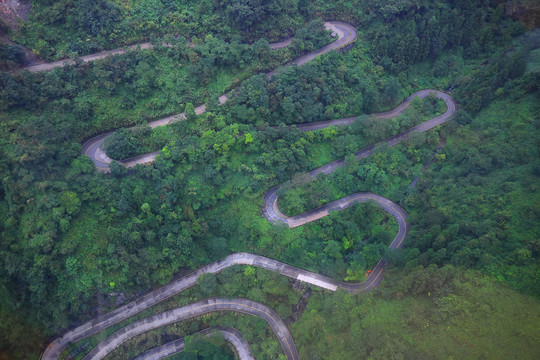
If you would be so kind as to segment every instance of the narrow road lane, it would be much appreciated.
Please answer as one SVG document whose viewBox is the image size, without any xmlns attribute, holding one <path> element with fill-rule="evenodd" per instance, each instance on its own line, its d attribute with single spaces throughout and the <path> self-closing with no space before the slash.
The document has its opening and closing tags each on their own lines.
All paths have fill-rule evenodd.
<svg viewBox="0 0 540 360">
<path fill-rule="evenodd" d="M 85 63 L 106 58 L 113 55 L 125 54 L 127 52 L 142 49 L 153 49 L 154 47 L 151 43 L 145 42 L 118 49 L 110 50 L 88 55 L 82 56 L 78 58 Z M 39 72 L 49 71 L 57 67 L 63 67 L 67 65 L 74 65 L 76 62 L 72 59 L 66 59 L 53 62 L 29 66 L 19 69 L 22 70 L 26 70 L 34 73 Z M 293 37 L 280 42 L 268 44 L 271 49 L 278 49 L 286 47 L 290 45 L 293 39 Z M 163 44 L 170 47 L 173 45 L 167 44 Z"/>
<path fill-rule="evenodd" d="M 105 58 L 109 56 L 123 54 L 127 52 L 132 50 L 143 49 L 150 49 L 154 47 L 149 43 L 141 43 L 134 45 L 128 46 L 124 48 L 106 51 L 79 57 L 84 63 L 89 62 Z M 57 67 L 63 67 L 67 65 L 73 65 L 77 62 L 71 59 L 65 59 L 59 61 L 30 66 L 19 70 L 25 70 L 36 73 L 37 72 L 49 71 Z"/>
<path fill-rule="evenodd" d="M 151 316 L 135 322 L 121 329 L 103 341 L 87 355 L 82 360 L 98 360 L 102 359 L 116 348 L 133 337 L 153 329 L 213 312 L 230 311 L 242 313 L 258 317 L 264 320 L 269 324 L 276 336 L 289 360 L 298 360 L 299 356 L 292 337 L 288 329 L 279 316 L 271 309 L 257 302 L 245 299 L 229 299 L 211 298 L 187 305 L 183 307 L 167 311 L 160 314 Z"/>
<path fill-rule="evenodd" d="M 248 343 L 243 338 L 240 332 L 234 328 L 216 327 L 212 327 L 191 335 L 192 336 L 198 334 L 204 335 L 206 337 L 211 337 L 216 334 L 221 334 L 227 342 L 228 342 L 232 345 L 239 360 L 255 360 L 250 351 Z M 134 360 L 160 360 L 180 352 L 184 351 L 185 343 L 184 338 L 169 342 L 151 349 L 134 358 Z"/>
<path fill-rule="evenodd" d="M 290 227 L 297 227 L 325 216 L 332 210 L 341 210 L 356 202 L 375 201 L 386 211 L 394 216 L 400 227 L 405 227 L 406 212 L 397 205 L 382 197 L 371 194 L 355 194 L 333 202 L 322 207 L 293 217 L 289 217 L 280 212 L 277 204 L 278 192 L 282 185 L 270 190 L 264 197 L 263 215 L 270 221 L 283 223 Z M 425 132 L 447 121 L 456 112 L 456 103 L 448 94 L 435 90 L 420 90 L 411 95 L 395 109 L 388 112 L 370 115 L 378 118 L 387 119 L 397 116 L 404 112 L 416 97 L 423 98 L 432 94 L 446 102 L 447 110 L 443 114 L 386 139 L 380 142 L 392 147 L 410 138 L 411 134 L 417 132 Z M 347 118 L 310 124 L 304 124 L 296 126 L 302 131 L 311 131 L 333 126 L 350 125 L 355 118 Z M 304 181 L 312 181 L 321 173 L 328 174 L 345 165 L 344 159 L 340 159 L 304 174 Z M 355 154 L 358 160 L 372 155 L 375 144 L 358 151 Z"/>
<path fill-rule="evenodd" d="M 203 274 L 214 274 L 235 265 L 248 265 L 263 268 L 334 292 L 339 288 L 354 294 L 371 290 L 380 284 L 386 265 L 386 260 L 381 259 L 364 282 L 358 283 L 348 283 L 334 280 L 322 275 L 288 265 L 275 260 L 248 253 L 234 253 L 221 260 L 209 264 L 180 279 L 174 281 L 106 314 L 99 316 L 76 328 L 69 331 L 49 345 L 42 355 L 43 360 L 56 360 L 67 345 L 96 334 L 196 284 L 199 277 Z M 288 359 L 297 359 L 298 355 L 290 332 L 277 315 L 265 306 L 246 299 L 208 299 L 137 321 L 112 335 L 91 352 L 85 359 L 101 359 L 122 343 L 136 335 L 161 326 L 210 312 L 221 311 L 236 311 L 260 317 L 268 322 L 278 338 Z M 403 242 L 408 232 L 407 213 L 395 203 L 379 195 L 368 193 L 356 193 L 300 215 L 292 217 L 288 217 L 281 213 L 277 205 L 277 193 L 279 186 L 268 192 L 264 197 L 263 215 L 271 222 L 284 224 L 290 227 L 300 226 L 326 216 L 332 211 L 342 210 L 357 202 L 373 201 L 395 218 L 399 226 L 398 232 L 390 245 L 390 249 L 397 249 L 403 246 Z M 423 97 L 433 94 L 444 100 L 447 106 L 447 111 L 441 115 L 384 140 L 391 147 L 409 138 L 411 133 L 415 131 L 425 132 L 447 121 L 456 112 L 456 102 L 448 95 L 436 90 L 422 90 L 413 94 L 395 109 L 388 112 L 372 115 L 385 120 L 403 112 L 415 97 Z M 341 23 L 325 23 L 337 33 L 339 37 L 337 41 L 318 51 L 296 60 L 300 65 L 322 54 L 326 47 L 328 51 L 348 45 L 357 38 L 353 26 Z M 83 145 L 83 153 L 91 157 L 99 170 L 106 172 L 110 161 L 98 148 L 108 134 L 103 134 L 92 139 Z M 310 131 L 330 126 L 348 125 L 353 122 L 354 117 L 317 123 L 297 125 L 301 131 Z M 329 174 L 344 165 L 344 160 L 340 159 L 305 174 L 310 179 L 314 179 L 318 173 Z M 145 155 L 142 160 L 134 159 L 123 161 L 124 165 L 128 167 L 138 163 L 153 161 L 156 153 Z M 160 126 L 186 117 L 182 114 L 155 121 L 150 126 Z M 358 159 L 370 156 L 375 146 L 371 145 L 355 153 Z M 195 111 L 201 113 L 205 111 L 205 106 L 201 105 Z M 221 103 L 227 102 L 227 94 L 220 98 Z"/>
<path fill-rule="evenodd" d="M 339 49 L 356 41 L 358 35 L 354 27 L 348 24 L 340 22 L 326 22 L 325 27 L 337 34 L 338 39 L 322 48 L 298 58 L 285 65 L 286 66 L 295 65 L 300 66 L 330 51 Z M 110 172 L 109 165 L 112 161 L 101 148 L 105 140 L 111 133 L 107 133 L 95 137 L 87 141 L 83 146 L 83 152 L 86 156 L 90 157 L 95 164 L 98 171 L 105 172 Z M 153 152 L 153 153 L 141 155 L 130 159 L 117 161 L 122 165 L 128 168 L 133 167 L 138 164 L 147 164 L 153 162 L 159 152 Z M 186 120 L 185 112 L 147 123 L 152 128 L 163 126 L 178 121 Z M 289 45 L 293 40 L 289 39 L 281 43 L 271 45 L 272 48 L 281 48 Z M 204 104 L 195 108 L 195 112 L 198 116 L 206 111 L 206 105 Z M 220 105 L 225 103 L 228 99 L 229 94 L 225 94 L 219 97 Z M 270 78 L 276 73 L 276 69 L 268 74 Z"/>
</svg>

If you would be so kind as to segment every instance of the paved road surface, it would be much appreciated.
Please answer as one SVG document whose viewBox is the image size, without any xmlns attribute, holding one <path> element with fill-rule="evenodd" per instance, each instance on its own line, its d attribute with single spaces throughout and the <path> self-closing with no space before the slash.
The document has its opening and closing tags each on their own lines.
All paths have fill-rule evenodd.
<svg viewBox="0 0 540 360">
<path fill-rule="evenodd" d="M 93 54 L 79 57 L 84 63 L 88 62 L 98 60 L 112 55 L 123 54 L 130 50 L 143 49 L 148 49 L 154 47 L 149 43 L 143 43 L 139 44 L 133 45 L 122 49 L 116 49 Z M 40 72 L 52 70 L 54 68 L 59 67 L 63 67 L 67 65 L 74 65 L 75 61 L 71 59 L 67 59 L 63 60 L 57 61 L 56 62 L 40 64 L 27 67 L 20 69 L 25 70 L 32 72 Z"/>
<path fill-rule="evenodd" d="M 325 27 L 337 34 L 337 40 L 316 51 L 300 57 L 290 62 L 285 66 L 294 65 L 300 66 L 315 58 L 332 50 L 337 50 L 354 42 L 357 38 L 357 32 L 351 25 L 339 22 L 326 22 Z M 105 139 L 112 133 L 107 133 L 92 138 L 83 145 L 83 153 L 91 158 L 95 164 L 97 169 L 102 172 L 110 172 L 109 165 L 112 160 L 100 149 Z M 153 162 L 159 152 L 154 152 L 118 162 L 122 165 L 128 168 L 133 167 L 138 164 L 145 164 Z M 147 123 L 152 128 L 163 126 L 176 121 L 186 120 L 185 112 Z M 291 43 L 291 39 L 272 45 L 271 48 L 279 48 L 287 46 Z M 204 104 L 195 108 L 195 112 L 198 116 L 206 111 L 206 105 Z M 225 94 L 219 97 L 219 101 L 220 105 L 227 101 L 229 94 Z M 271 77 L 277 72 L 273 71 L 267 75 Z"/>
<path fill-rule="evenodd" d="M 237 330 L 233 328 L 217 327 L 212 327 L 191 335 L 201 334 L 207 337 L 211 337 L 218 333 L 222 335 L 226 341 L 232 345 L 239 360 L 255 360 L 249 350 L 249 345 L 242 337 L 241 333 Z M 185 346 L 185 340 L 182 338 L 151 349 L 134 358 L 134 360 L 159 360 L 183 351 Z"/>
<path fill-rule="evenodd" d="M 382 258 L 366 280 L 361 283 L 347 283 L 338 281 L 264 257 L 247 253 L 234 253 L 221 260 L 209 264 L 180 279 L 174 281 L 106 314 L 97 317 L 65 334 L 51 343 L 42 355 L 42 360 L 55 360 L 67 345 L 98 333 L 196 284 L 200 275 L 208 273 L 217 273 L 229 267 L 240 264 L 260 267 L 334 292 L 339 288 L 354 294 L 370 290 L 380 283 L 387 262 Z M 185 307 L 146 318 L 127 327 L 116 333 L 91 352 L 88 358 L 100 358 L 130 337 L 156 327 L 212 311 L 236 311 L 262 317 L 269 323 L 280 341 L 285 353 L 289 359 L 297 359 L 298 355 L 291 336 L 288 330 L 277 315 L 263 305 L 243 299 L 228 300 L 220 299 L 208 299 Z M 263 215 L 271 222 L 285 224 L 292 228 L 328 215 L 330 211 L 344 209 L 355 202 L 374 201 L 397 220 L 399 227 L 398 233 L 390 245 L 391 250 L 400 248 L 407 234 L 406 212 L 395 203 L 378 195 L 369 193 L 357 193 L 331 203 L 325 206 L 294 217 L 287 217 L 280 212 L 277 206 L 277 187 L 271 190 L 264 197 Z M 392 111 L 374 115 L 383 119 L 398 115 L 408 106 L 415 96 L 424 97 L 432 93 L 445 101 L 448 109 L 443 115 L 439 116 L 385 140 L 388 145 L 392 146 L 408 138 L 413 131 L 426 131 L 447 121 L 457 108 L 451 96 L 435 90 L 422 90 L 412 95 L 403 103 Z M 326 127 L 350 124 L 355 118 L 348 118 L 326 122 L 298 125 L 302 132 Z M 344 165 L 343 158 L 307 173 L 307 177 L 312 179 L 320 172 L 327 174 Z M 83 145 L 83 152 L 97 154 L 100 141 L 109 134 L 99 136 Z M 371 155 L 374 145 L 357 152 L 356 156 L 360 159 Z M 341 28 L 336 25 L 340 40 L 347 36 L 347 27 Z M 156 126 L 171 121 L 172 117 L 156 121 Z M 94 160 L 97 166 L 106 165 L 106 159 Z M 338 47 L 349 44 L 336 42 Z M 223 96 L 221 100 L 225 102 L 227 98 Z M 198 111 L 205 111 L 200 106 Z"/>
<path fill-rule="evenodd" d="M 102 359 L 116 348 L 133 337 L 156 328 L 213 312 L 226 311 L 233 311 L 255 316 L 264 319 L 270 326 L 277 337 L 288 359 L 293 360 L 299 360 L 298 353 L 291 335 L 288 329 L 281 319 L 274 311 L 262 304 L 246 299 L 229 299 L 212 298 L 200 301 L 139 320 L 121 329 L 103 341 L 87 355 L 82 360 L 97 360 Z"/>
<path fill-rule="evenodd" d="M 57 359 L 60 354 L 69 343 L 77 341 L 100 332 L 109 327 L 169 297 L 174 295 L 195 284 L 197 279 L 202 273 L 211 272 L 219 272 L 225 268 L 233 265 L 235 260 L 239 263 L 255 263 L 249 256 L 257 258 L 259 264 L 270 264 L 273 260 L 249 254 L 242 260 L 235 259 L 238 254 L 233 254 L 226 258 L 231 262 L 219 261 L 208 265 L 180 280 L 169 284 L 162 288 L 148 294 L 131 303 L 96 318 L 68 332 L 50 344 L 42 355 L 43 360 Z M 301 65 L 317 56 L 334 49 L 338 49 L 355 41 L 357 37 L 356 30 L 349 24 L 338 22 L 326 22 L 325 26 L 335 32 L 338 37 L 336 41 L 320 50 L 297 59 L 297 64 Z M 99 148 L 103 141 L 110 133 L 97 136 L 84 143 L 82 150 L 85 155 L 90 156 L 100 171 L 109 172 L 108 165 L 111 161 Z M 124 166 L 129 167 L 154 160 L 156 152 L 132 159 L 123 161 Z M 152 127 L 162 126 L 171 122 L 185 119 L 185 113 L 148 123 Z M 302 277 L 314 284 L 326 285 L 325 280 L 318 279 L 318 275 L 307 272 Z M 201 105 L 194 110 L 198 114 L 203 113 L 206 105 Z M 286 41 L 273 46 L 277 48 L 287 46 L 291 41 Z M 99 54 L 93 57 L 94 60 L 110 55 L 110 51 L 105 54 Z M 227 101 L 227 95 L 222 95 L 219 99 L 221 104 Z M 285 269 L 288 265 L 275 262 L 275 264 L 281 264 L 277 268 Z M 44 67 L 37 71 L 44 71 L 48 68 Z M 125 50 L 119 50 L 115 53 L 121 53 Z M 214 271 L 210 268 L 218 266 Z M 335 290 L 335 286 L 331 285 L 331 289 Z M 61 63 L 54 66 L 63 66 Z"/>
<path fill-rule="evenodd" d="M 360 283 L 348 283 L 337 281 L 322 275 L 305 270 L 265 257 L 248 253 L 233 253 L 221 260 L 216 261 L 196 270 L 192 273 L 138 298 L 134 301 L 105 314 L 99 316 L 74 329 L 70 330 L 61 337 L 53 341 L 47 348 L 42 356 L 42 360 L 55 360 L 69 343 L 73 343 L 101 332 L 110 327 L 175 295 L 195 285 L 202 274 L 215 274 L 235 265 L 248 265 L 276 272 L 293 279 L 299 280 L 324 289 L 335 291 L 339 288 L 354 294 L 371 290 L 379 284 L 385 264 L 384 260 L 380 261 L 365 281 Z M 400 239 L 392 241 L 396 247 L 401 245 Z"/>
<path fill-rule="evenodd" d="M 356 202 L 363 202 L 371 200 L 377 203 L 394 217 L 400 226 L 400 232 L 397 236 L 401 236 L 402 228 L 407 229 L 405 220 L 406 212 L 394 203 L 382 197 L 372 194 L 357 193 L 331 203 L 319 208 L 294 217 L 289 217 L 280 212 L 277 204 L 278 192 L 282 185 L 270 190 L 264 197 L 263 215 L 270 221 L 283 223 L 290 227 L 297 227 L 325 216 L 331 211 L 344 209 Z M 425 132 L 447 121 L 456 112 L 456 103 L 448 94 L 435 90 L 422 90 L 413 94 L 392 111 L 371 115 L 385 120 L 402 114 L 416 97 L 423 98 L 431 94 L 445 101 L 448 109 L 443 114 L 382 141 L 390 147 L 410 138 L 411 133 Z M 347 118 L 343 119 L 315 123 L 298 125 L 297 127 L 302 131 L 310 131 L 325 128 L 331 126 L 339 126 L 351 124 L 355 118 Z M 311 181 L 320 173 L 329 174 L 346 164 L 343 158 L 308 172 L 303 178 L 304 181 Z M 375 145 L 371 145 L 355 153 L 358 160 L 372 155 Z M 404 231 L 403 237 L 407 234 L 405 229 Z"/>
<path fill-rule="evenodd" d="M 98 53 L 82 56 L 80 58 L 84 63 L 102 59 L 109 56 L 123 54 L 129 51 L 141 49 L 153 49 L 154 47 L 151 43 L 147 42 L 124 47 L 125 48 L 99 52 Z M 51 70 L 57 67 L 63 67 L 67 65 L 73 65 L 77 62 L 71 59 L 66 59 L 58 61 L 30 66 L 20 69 L 21 70 L 25 70 L 36 73 L 37 72 L 42 72 Z M 280 42 L 269 44 L 270 49 L 278 49 L 286 47 L 290 45 L 293 39 L 293 37 Z M 170 46 L 172 45 L 166 44 L 164 46 Z"/>
</svg>

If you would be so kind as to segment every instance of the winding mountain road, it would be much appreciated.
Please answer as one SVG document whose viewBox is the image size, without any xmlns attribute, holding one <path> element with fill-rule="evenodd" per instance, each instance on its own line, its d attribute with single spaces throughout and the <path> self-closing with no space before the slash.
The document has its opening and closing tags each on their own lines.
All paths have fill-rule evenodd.
<svg viewBox="0 0 540 360">
<path fill-rule="evenodd" d="M 205 336 L 206 337 L 211 337 L 217 334 L 221 334 L 225 340 L 232 345 L 239 360 L 255 360 L 250 351 L 248 343 L 243 338 L 240 332 L 234 328 L 214 327 L 203 330 L 197 333 Z M 185 340 L 184 338 L 169 342 L 151 349 L 134 358 L 134 360 L 159 360 L 180 352 L 184 351 L 185 345 Z"/>
<path fill-rule="evenodd" d="M 283 223 L 292 228 L 314 221 L 328 215 L 330 211 L 344 209 L 357 202 L 373 201 L 395 218 L 399 226 L 399 232 L 390 247 L 394 249 L 400 247 L 404 238 L 407 234 L 406 215 L 405 211 L 389 200 L 377 195 L 368 193 L 357 193 L 330 203 L 324 206 L 293 217 L 289 217 L 280 212 L 277 205 L 278 191 L 284 185 L 280 185 L 267 192 L 264 198 L 263 214 L 269 221 Z M 385 143 L 390 147 L 410 138 L 411 134 L 418 132 L 426 132 L 446 122 L 456 112 L 457 104 L 449 95 L 440 91 L 427 89 L 419 91 L 409 96 L 406 100 L 393 110 L 386 112 L 370 115 L 377 118 L 388 119 L 399 115 L 404 112 L 415 98 L 424 98 L 431 95 L 441 99 L 446 103 L 447 109 L 443 114 L 388 138 L 379 143 Z M 296 125 L 302 131 L 311 131 L 333 126 L 342 126 L 351 124 L 355 118 L 347 118 L 343 119 L 315 123 Z M 314 180 L 319 173 L 329 174 L 346 164 L 344 159 L 340 159 L 304 174 L 304 180 L 309 181 Z M 371 156 L 377 143 L 354 153 L 358 160 Z"/>
<path fill-rule="evenodd" d="M 358 36 L 354 27 L 345 23 L 331 21 L 333 22 L 325 22 L 326 29 L 331 31 L 336 34 L 337 38 L 335 41 L 315 51 L 300 57 L 286 64 L 284 67 L 292 65 L 300 66 L 332 50 L 338 50 L 356 41 Z M 82 152 L 87 156 L 91 158 L 99 171 L 104 172 L 110 172 L 109 165 L 113 160 L 109 158 L 101 148 L 107 136 L 112 134 L 108 133 L 97 136 L 86 141 L 82 148 Z M 133 167 L 138 164 L 146 164 L 154 161 L 159 152 L 153 152 L 128 159 L 118 161 L 118 163 L 128 168 Z M 178 121 L 186 120 L 185 112 L 178 114 L 150 122 L 147 125 L 153 128 L 166 125 Z M 275 49 L 284 47 L 289 45 L 293 41 L 289 39 L 283 42 L 275 44 L 271 44 L 271 48 Z M 195 108 L 195 112 L 198 116 L 206 111 L 206 105 L 204 104 Z M 225 94 L 219 97 L 219 105 L 224 104 L 228 99 L 229 94 Z M 277 69 L 267 74 L 270 78 L 281 70 Z"/>
<path fill-rule="evenodd" d="M 56 360 L 69 343 L 73 343 L 96 334 L 150 307 L 195 285 L 202 274 L 214 274 L 235 265 L 248 265 L 267 269 L 330 291 L 342 290 L 355 294 L 371 290 L 380 284 L 387 261 L 381 259 L 364 282 L 358 283 L 351 283 L 336 281 L 325 276 L 285 264 L 262 256 L 246 253 L 234 253 L 221 260 L 216 261 L 108 313 L 97 317 L 78 327 L 69 331 L 49 345 L 42 355 L 43 360 Z M 141 333 L 162 326 L 210 312 L 233 311 L 260 317 L 268 323 L 280 342 L 284 352 L 290 360 L 298 360 L 298 354 L 291 335 L 281 319 L 270 309 L 263 305 L 247 299 L 207 299 L 186 306 L 148 317 L 133 323 L 112 334 L 88 354 L 84 359 L 101 359 L 124 342 Z M 389 247 L 395 249 L 401 248 L 408 231 L 407 214 L 399 205 L 381 196 L 370 193 L 356 193 L 300 215 L 292 217 L 288 217 L 281 213 L 277 205 L 278 191 L 282 185 L 272 189 L 264 196 L 263 215 L 272 223 L 285 225 L 292 228 L 314 221 L 328 215 L 332 211 L 338 211 L 346 208 L 357 202 L 373 201 L 397 220 L 399 230 Z M 388 112 L 371 115 L 383 119 L 392 118 L 402 113 L 416 96 L 422 98 L 432 94 L 445 101 L 447 108 L 445 113 L 383 141 L 389 146 L 395 145 L 409 138 L 412 132 L 425 132 L 447 121 L 456 111 L 456 103 L 448 94 L 435 90 L 422 90 L 413 94 L 395 109 Z M 326 52 L 346 46 L 356 40 L 357 36 L 353 27 L 345 23 L 331 22 L 325 25 L 338 35 L 338 40 L 324 48 L 295 60 L 294 64 L 300 65 Z M 107 172 L 110 161 L 99 148 L 108 134 L 103 134 L 88 141 L 83 147 L 83 153 L 91 157 L 99 171 Z M 302 131 L 311 131 L 330 126 L 338 126 L 351 124 L 355 118 L 342 119 L 316 123 L 296 125 Z M 341 159 L 306 173 L 307 179 L 314 179 L 318 173 L 329 174 L 346 163 Z M 154 160 L 156 152 L 122 162 L 124 166 L 129 167 L 139 163 L 146 163 Z M 186 118 L 183 113 L 150 123 L 151 127 L 160 126 Z M 358 159 L 370 156 L 373 152 L 375 144 L 355 153 Z M 205 106 L 201 105 L 196 110 L 197 115 L 205 111 Z M 227 94 L 220 97 L 220 103 L 227 101 Z M 168 345 L 171 349 L 177 345 Z"/>
<path fill-rule="evenodd" d="M 228 311 L 233 311 L 259 317 L 268 323 L 277 337 L 288 359 L 294 360 L 298 360 L 299 356 L 292 337 L 288 329 L 281 319 L 273 310 L 262 304 L 246 299 L 229 299 L 211 298 L 187 305 L 183 307 L 174 309 L 139 320 L 121 329 L 103 341 L 82 359 L 87 360 L 91 359 L 96 360 L 102 359 L 117 347 L 135 336 L 154 329 L 160 327 L 213 312 Z"/>
</svg>

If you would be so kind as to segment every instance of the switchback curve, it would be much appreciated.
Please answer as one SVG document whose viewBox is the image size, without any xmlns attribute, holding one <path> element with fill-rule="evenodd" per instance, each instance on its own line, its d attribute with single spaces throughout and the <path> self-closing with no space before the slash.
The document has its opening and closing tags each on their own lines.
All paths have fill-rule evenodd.
<svg viewBox="0 0 540 360">
<path fill-rule="evenodd" d="M 346 23 L 335 21 L 325 22 L 326 29 L 333 31 L 337 36 L 337 40 L 317 50 L 302 56 L 286 64 L 285 66 L 294 65 L 300 66 L 332 50 L 338 50 L 356 41 L 358 35 L 354 27 Z M 91 158 L 98 170 L 105 173 L 110 172 L 109 164 L 114 160 L 109 158 L 101 148 L 107 136 L 112 134 L 108 133 L 91 138 L 82 145 L 82 153 Z M 139 164 L 145 164 L 153 162 L 159 152 L 157 151 L 117 162 L 127 168 L 133 167 Z M 153 128 L 166 125 L 178 121 L 186 120 L 185 112 L 147 123 L 147 125 Z M 199 115 L 206 112 L 206 105 L 204 104 L 195 108 L 195 114 Z M 224 94 L 219 97 L 219 104 L 222 105 L 228 100 L 229 94 Z M 290 40 L 285 42 L 274 44 L 273 48 L 284 47 L 290 45 Z M 281 69 L 277 69 L 267 74 L 269 78 L 278 73 Z"/>
<path fill-rule="evenodd" d="M 56 360 L 69 343 L 74 343 L 83 339 L 99 333 L 112 326 L 196 285 L 200 276 L 204 274 L 215 274 L 235 265 L 247 265 L 261 268 L 279 273 L 284 276 L 304 282 L 331 291 L 335 291 L 339 288 L 354 294 L 371 290 L 379 284 L 381 280 L 382 270 L 385 264 L 383 259 L 376 266 L 378 273 L 374 270 L 364 282 L 358 283 L 348 283 L 337 281 L 325 276 L 305 270 L 265 257 L 248 253 L 233 253 L 223 259 L 218 260 L 198 269 L 190 274 L 170 283 L 110 312 L 97 317 L 66 333 L 49 344 L 42 356 L 42 360 Z"/>
<path fill-rule="evenodd" d="M 211 298 L 187 305 L 183 307 L 174 309 L 155 315 L 143 319 L 126 326 L 103 341 L 87 355 L 82 360 L 98 360 L 102 359 L 116 348 L 133 337 L 153 329 L 213 312 L 228 311 L 232 311 L 246 314 L 258 317 L 266 321 L 270 326 L 277 337 L 286 355 L 289 360 L 298 360 L 299 356 L 292 337 L 288 329 L 279 316 L 272 310 L 264 305 L 248 299 L 229 299 Z"/>
<path fill-rule="evenodd" d="M 234 328 L 216 327 L 212 327 L 191 335 L 201 334 L 206 337 L 210 337 L 218 333 L 222 335 L 226 341 L 232 345 L 239 360 L 255 360 L 250 351 L 248 343 L 243 338 L 240 332 Z M 132 360 L 159 360 L 183 351 L 185 346 L 185 342 L 184 338 L 181 338 L 150 349 Z"/>
<path fill-rule="evenodd" d="M 264 197 L 263 214 L 268 221 L 283 223 L 292 228 L 318 219 L 327 215 L 330 211 L 343 209 L 351 205 L 355 202 L 363 202 L 369 200 L 373 200 L 394 217 L 402 229 L 406 229 L 405 211 L 390 201 L 378 195 L 358 193 L 346 197 L 300 215 L 289 217 L 280 212 L 277 203 L 279 189 L 286 184 L 282 184 L 268 191 Z M 453 99 L 447 94 L 437 90 L 426 89 L 415 92 L 393 110 L 386 112 L 370 115 L 377 118 L 388 119 L 399 115 L 404 112 L 416 97 L 423 98 L 432 95 L 443 100 L 448 108 L 442 115 L 433 118 L 377 143 L 385 143 L 390 147 L 410 138 L 411 134 L 417 132 L 425 132 L 447 121 L 456 111 L 457 105 Z M 343 119 L 297 125 L 301 131 L 311 131 L 333 126 L 340 126 L 349 125 L 356 119 L 352 117 Z M 344 159 L 340 159 L 304 174 L 305 181 L 311 181 L 320 173 L 328 174 L 345 165 Z M 372 155 L 376 143 L 354 153 L 358 160 Z M 406 232 L 398 235 L 392 244 L 400 237 L 396 247 L 400 246 L 403 238 L 406 236 Z"/>
<path fill-rule="evenodd" d="M 269 221 L 275 223 L 282 223 L 291 228 L 297 227 L 329 215 L 330 211 L 339 211 L 347 208 L 356 203 L 371 201 L 375 203 L 396 219 L 398 226 L 398 232 L 388 248 L 395 250 L 402 247 L 404 240 L 408 233 L 407 214 L 404 209 L 390 200 L 378 195 L 370 193 L 356 193 L 329 203 L 319 208 L 311 210 L 296 216 L 288 217 L 279 210 L 278 203 L 278 192 L 284 184 L 271 189 L 265 194 L 262 214 Z M 456 112 L 457 105 L 451 96 L 440 91 L 427 89 L 418 91 L 410 96 L 393 110 L 386 112 L 370 115 L 377 118 L 388 119 L 399 115 L 405 111 L 416 97 L 422 98 L 433 95 L 441 99 L 446 103 L 447 109 L 443 114 L 386 139 L 379 143 L 385 143 L 390 147 L 410 138 L 411 133 L 418 132 L 424 132 L 444 123 Z M 350 283 L 340 282 L 338 286 L 344 290 L 353 293 L 357 293 L 369 290 L 377 286 L 381 281 L 387 262 L 383 257 L 372 270 L 366 281 L 359 283 Z M 302 131 L 311 131 L 333 126 L 351 125 L 355 118 L 347 118 L 317 123 L 303 124 L 297 127 Z M 313 181 L 319 173 L 329 174 L 346 164 L 343 158 L 306 173 L 304 177 L 304 181 Z M 372 155 L 376 143 L 354 153 L 358 160 Z"/>
<path fill-rule="evenodd" d="M 228 267 L 238 264 L 246 264 L 259 267 L 278 272 L 285 276 L 293 278 L 333 291 L 339 288 L 352 293 L 367 291 L 377 286 L 381 280 L 386 263 L 384 259 L 381 259 L 365 282 L 355 284 L 351 283 L 337 282 L 324 276 L 290 266 L 261 256 L 245 253 L 236 253 L 228 256 L 224 259 L 214 262 L 203 267 L 183 278 L 172 282 L 157 290 L 140 297 L 135 301 L 96 318 L 68 332 L 51 343 L 42 355 L 42 359 L 50 360 L 57 359 L 68 343 L 75 342 L 98 333 L 109 327 L 174 295 L 194 285 L 200 275 L 207 273 L 217 273 Z M 299 226 L 304 223 L 312 221 L 327 215 L 330 210 L 342 210 L 355 202 L 373 200 L 397 219 L 399 226 L 398 236 L 391 243 L 390 248 L 395 249 L 401 247 L 407 234 L 406 214 L 404 210 L 389 200 L 375 194 L 363 193 L 354 194 L 322 207 L 296 217 L 289 218 L 282 214 L 277 207 L 277 187 L 265 194 L 263 213 L 269 221 L 283 223 L 290 227 Z M 456 103 L 449 95 L 435 90 L 422 90 L 412 95 L 403 103 L 394 110 L 384 113 L 373 115 L 380 118 L 389 118 L 399 115 L 410 103 L 416 96 L 424 97 L 432 93 L 444 100 L 447 105 L 447 111 L 443 114 L 385 140 L 389 147 L 409 138 L 412 131 L 424 132 L 447 121 L 456 110 Z M 346 125 L 352 123 L 354 117 L 326 122 L 298 125 L 299 130 L 305 131 L 314 130 L 330 126 Z M 343 159 L 329 164 L 308 173 L 312 177 L 321 172 L 328 174 L 344 164 Z M 358 159 L 372 155 L 373 145 L 355 153 Z M 165 123 L 176 120 L 176 116 L 157 121 Z M 92 144 L 88 145 L 91 141 L 83 146 L 83 152 L 88 152 Z M 220 101 L 224 103 L 227 99 L 225 94 Z M 202 113 L 205 109 L 204 105 L 198 108 Z M 107 134 L 99 136 L 104 138 Z"/>
</svg>

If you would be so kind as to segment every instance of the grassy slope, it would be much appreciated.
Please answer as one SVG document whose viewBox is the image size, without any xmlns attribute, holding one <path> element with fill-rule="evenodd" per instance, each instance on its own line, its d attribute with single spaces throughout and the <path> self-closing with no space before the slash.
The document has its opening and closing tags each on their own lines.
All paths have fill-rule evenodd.
<svg viewBox="0 0 540 360">
<path fill-rule="evenodd" d="M 458 270 L 452 280 L 454 291 L 443 296 L 428 291 L 414 296 L 391 292 L 390 298 L 380 295 L 381 291 L 356 297 L 341 294 L 318 294 L 313 297 L 301 321 L 292 328 L 302 358 L 307 359 L 311 357 L 339 359 L 356 358 L 383 359 L 387 358 L 406 359 L 533 359 L 538 354 L 540 334 L 535 324 L 540 320 L 540 304 L 538 300 L 519 293 L 477 272 Z M 386 286 L 394 288 L 407 281 L 410 275 L 393 272 L 385 280 Z M 349 316 L 348 320 L 340 325 L 339 320 Z"/>
</svg>

